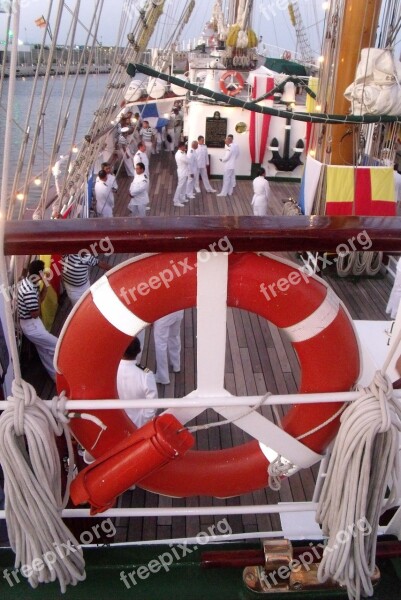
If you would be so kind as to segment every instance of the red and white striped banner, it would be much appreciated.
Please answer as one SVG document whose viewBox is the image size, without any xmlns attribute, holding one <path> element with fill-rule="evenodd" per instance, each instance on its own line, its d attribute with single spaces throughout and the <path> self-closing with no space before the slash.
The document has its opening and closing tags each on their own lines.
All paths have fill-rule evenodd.
<svg viewBox="0 0 401 600">
<path fill-rule="evenodd" d="M 252 162 L 262 164 L 265 154 L 270 124 L 271 116 L 253 112 L 251 112 L 250 120 L 249 141 L 250 151 Z M 255 76 L 252 91 L 252 97 L 254 100 L 266 93 L 274 88 L 274 77 Z M 274 100 L 270 99 L 261 100 L 260 104 L 264 106 L 272 106 Z"/>
</svg>

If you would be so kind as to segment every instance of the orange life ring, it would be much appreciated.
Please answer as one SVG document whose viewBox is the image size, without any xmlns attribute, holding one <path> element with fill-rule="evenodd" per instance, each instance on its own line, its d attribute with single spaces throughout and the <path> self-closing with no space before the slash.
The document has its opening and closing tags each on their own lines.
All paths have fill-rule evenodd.
<svg viewBox="0 0 401 600">
<path fill-rule="evenodd" d="M 239 72 L 232 70 L 223 73 L 219 81 L 220 88 L 222 92 L 226 95 L 231 96 L 235 96 L 240 93 L 244 86 L 244 80 L 242 76 Z M 229 84 L 225 83 L 227 79 L 231 79 Z M 234 89 L 228 89 L 228 86 L 234 86 Z"/>
<path fill-rule="evenodd" d="M 104 275 L 74 308 L 60 335 L 55 359 L 58 391 L 64 389 L 70 399 L 117 398 L 116 375 L 120 359 L 129 342 L 142 327 L 169 313 L 195 306 L 197 295 L 197 253 L 174 253 L 139 257 L 126 262 Z M 300 393 L 348 391 L 359 375 L 359 349 L 352 323 L 342 303 L 319 277 L 302 275 L 296 265 L 272 256 L 253 253 L 233 253 L 228 258 L 227 305 L 259 314 L 286 332 L 299 358 L 301 369 Z M 182 458 L 141 479 L 141 487 L 161 494 L 179 497 L 203 495 L 222 497 L 234 496 L 265 487 L 268 482 L 268 462 L 257 440 L 236 447 L 217 451 L 190 451 Z M 333 418 L 341 407 L 341 403 L 320 403 L 312 405 L 294 405 L 282 420 L 282 428 L 295 439 L 306 434 L 301 442 L 317 454 L 323 451 L 338 429 L 339 417 Z M 79 419 L 72 420 L 71 427 L 76 438 L 96 459 L 100 459 L 119 444 L 123 444 L 136 428 L 123 410 L 92 411 L 108 426 L 97 443 L 99 428 L 93 423 Z M 162 273 L 170 273 L 168 286 L 160 284 Z M 180 263 L 186 267 L 172 277 L 171 273 Z M 270 300 L 262 293 L 262 289 L 269 290 Z M 72 485 L 79 486 L 79 475 Z M 125 489 L 132 485 L 132 480 L 125 483 Z M 330 418 L 330 423 L 318 428 Z"/>
</svg>

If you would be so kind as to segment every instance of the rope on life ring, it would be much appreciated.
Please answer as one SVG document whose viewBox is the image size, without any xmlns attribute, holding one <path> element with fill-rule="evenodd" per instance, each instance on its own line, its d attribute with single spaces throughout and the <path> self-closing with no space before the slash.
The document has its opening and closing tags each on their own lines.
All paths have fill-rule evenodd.
<svg viewBox="0 0 401 600">
<path fill-rule="evenodd" d="M 235 96 L 240 93 L 244 86 L 244 80 L 241 74 L 237 71 L 230 70 L 223 73 L 219 81 L 220 88 L 222 92 L 226 95 L 231 96 Z"/>
<path fill-rule="evenodd" d="M 253 412 L 254 441 L 217 451 L 187 451 L 192 439 L 182 439 L 180 460 L 152 458 L 152 469 L 146 471 L 148 461 L 147 453 L 139 452 L 134 461 L 127 448 L 133 439 L 136 444 L 142 440 L 149 448 L 176 451 L 165 442 L 163 431 L 167 431 L 167 442 L 177 438 L 177 432 L 186 431 L 181 424 L 186 422 L 181 408 L 171 410 L 138 430 L 123 410 L 91 411 L 108 427 L 99 437 L 99 430 L 93 423 L 76 418 L 70 423 L 75 437 L 95 458 L 93 465 L 81 472 L 71 485 L 71 497 L 75 503 L 89 501 L 95 506 L 109 506 L 116 496 L 138 480 L 141 488 L 176 497 L 205 495 L 225 498 L 257 490 L 269 484 L 268 468 L 273 466 L 279 455 L 285 456 L 294 467 L 290 472 L 309 466 L 320 459 L 320 455 L 338 430 L 341 403 L 318 403 L 312 406 L 294 405 L 282 420 L 280 430 L 260 414 Z M 125 262 L 106 274 L 87 291 L 70 315 L 59 337 L 55 359 L 58 390 L 64 389 L 69 399 L 117 398 L 116 375 L 121 358 L 131 339 L 145 326 L 172 312 L 197 306 L 198 264 L 205 261 L 201 252 L 146 255 Z M 233 253 L 227 256 L 227 305 L 258 314 L 278 327 L 288 336 L 301 364 L 300 393 L 349 391 L 359 375 L 359 349 L 352 322 L 343 304 L 321 278 L 307 274 L 298 265 L 266 254 Z M 168 421 L 161 433 L 157 420 L 167 417 L 176 421 Z M 156 444 L 147 441 L 162 434 L 163 439 Z M 102 498 L 97 502 L 92 502 L 92 496 Z M 213 302 L 213 291 L 210 290 L 210 302 Z M 162 285 L 163 278 L 169 283 Z"/>
<path fill-rule="evenodd" d="M 283 59 L 287 60 L 291 60 L 292 56 L 291 52 L 287 50 L 283 52 Z"/>
</svg>

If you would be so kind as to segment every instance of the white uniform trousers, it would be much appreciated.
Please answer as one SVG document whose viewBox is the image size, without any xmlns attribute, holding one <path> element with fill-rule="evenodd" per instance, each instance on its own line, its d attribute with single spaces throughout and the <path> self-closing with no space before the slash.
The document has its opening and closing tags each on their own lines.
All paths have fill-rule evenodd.
<svg viewBox="0 0 401 600">
<path fill-rule="evenodd" d="M 206 167 L 203 167 L 198 169 L 198 170 L 195 174 L 195 190 L 200 190 L 200 178 L 201 178 L 206 191 L 209 192 L 214 191 L 211 186 L 208 176 Z"/>
<path fill-rule="evenodd" d="M 235 170 L 233 169 L 229 169 L 224 171 L 223 176 L 223 186 L 221 191 L 221 195 L 232 195 L 234 187 L 235 187 Z"/>
<path fill-rule="evenodd" d="M 35 345 L 42 363 L 46 369 L 50 377 L 55 381 L 56 377 L 55 369 L 53 363 L 54 354 L 57 342 L 57 338 L 46 330 L 41 319 L 39 318 L 24 319 L 20 319 L 20 324 L 23 334 Z"/>
<path fill-rule="evenodd" d="M 148 159 L 150 158 L 151 154 L 154 154 L 154 151 L 153 142 L 151 141 L 144 140 L 145 148 L 146 148 L 146 152 Z"/>
<path fill-rule="evenodd" d="M 128 207 L 133 216 L 137 216 L 144 217 L 146 216 L 146 205 L 144 204 L 139 204 L 137 205 L 132 205 Z"/>
<path fill-rule="evenodd" d="M 84 293 L 86 291 L 90 288 L 90 284 L 88 280 L 85 284 L 79 286 L 75 286 L 68 283 L 63 280 L 63 285 L 70 300 L 72 305 L 74 306 Z"/>
<path fill-rule="evenodd" d="M 195 175 L 188 175 L 187 183 L 186 188 L 186 195 L 189 197 L 194 196 L 194 195 Z"/>
<path fill-rule="evenodd" d="M 253 207 L 253 212 L 254 216 L 264 216 L 268 215 L 268 204 L 269 203 L 265 202 L 264 203 L 254 204 Z"/>
<path fill-rule="evenodd" d="M 119 153 L 123 160 L 127 176 L 131 177 L 135 177 L 136 173 L 136 172 L 134 168 L 133 157 L 130 151 L 129 146 L 130 145 L 126 144 L 120 148 L 120 153 Z"/>
<path fill-rule="evenodd" d="M 161 318 L 155 321 L 153 327 L 157 368 L 155 376 L 156 382 L 166 384 L 170 383 L 169 372 L 169 361 L 171 364 L 174 372 L 180 371 L 181 338 L 180 331 L 181 323 L 185 312 L 181 310 Z"/>
<path fill-rule="evenodd" d="M 107 204 L 103 207 L 102 212 L 98 213 L 98 217 L 101 218 L 112 218 L 113 216 L 113 208 L 108 204 Z"/>
<path fill-rule="evenodd" d="M 177 189 L 176 189 L 173 200 L 174 203 L 181 203 L 186 201 L 186 190 L 188 177 L 185 173 L 185 175 L 179 176 L 178 179 Z"/>
<path fill-rule="evenodd" d="M 265 194 L 261 195 L 258 194 L 254 194 L 251 202 L 253 210 L 253 214 L 256 216 L 266 216 L 268 213 L 268 202 Z"/>
</svg>

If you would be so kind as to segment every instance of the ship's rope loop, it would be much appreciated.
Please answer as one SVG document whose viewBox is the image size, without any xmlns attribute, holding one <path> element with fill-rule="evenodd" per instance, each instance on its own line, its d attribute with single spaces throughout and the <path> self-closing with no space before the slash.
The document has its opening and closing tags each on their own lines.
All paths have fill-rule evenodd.
<svg viewBox="0 0 401 600">
<path fill-rule="evenodd" d="M 268 391 L 259 401 L 259 402 L 250 408 L 240 415 L 232 419 L 228 419 L 224 420 L 197 426 L 193 426 L 184 428 L 182 429 L 186 429 L 191 433 L 195 432 L 225 425 L 230 424 L 245 417 L 259 409 L 272 394 Z"/>
<path fill-rule="evenodd" d="M 269 487 L 274 491 L 278 491 L 281 489 L 282 479 L 292 474 L 295 465 L 280 455 L 268 465 L 269 483 Z M 335 420 L 344 412 L 346 405 L 344 404 L 337 412 L 325 421 L 310 430 L 295 438 L 298 442 L 299 441 L 317 432 L 325 427 Z"/>
<path fill-rule="evenodd" d="M 337 273 L 340 277 L 345 277 L 349 275 L 353 272 L 353 269 L 356 258 L 356 252 L 351 252 L 349 253 L 344 253 L 342 256 L 341 254 L 338 256 L 336 265 Z"/>
<path fill-rule="evenodd" d="M 282 479 L 290 474 L 291 470 L 296 466 L 284 458 L 279 455 L 271 462 L 268 467 L 269 481 L 269 487 L 274 491 L 278 491 L 281 489 Z"/>
<path fill-rule="evenodd" d="M 367 261 L 366 268 L 366 274 L 372 276 L 376 275 L 380 270 L 382 264 L 383 258 L 383 251 L 375 252 L 372 251 L 368 253 L 369 256 Z"/>
<path fill-rule="evenodd" d="M 355 252 L 355 258 L 352 269 L 352 274 L 356 276 L 361 276 L 366 270 L 371 259 L 370 253 L 359 252 Z"/>
<path fill-rule="evenodd" d="M 70 482 L 74 465 L 74 458 L 70 434 L 67 425 L 69 418 L 65 410 L 66 396 L 54 397 L 50 409 L 38 398 L 33 386 L 22 380 L 12 384 L 12 396 L 8 398 L 8 405 L 0 418 L 0 461 L 3 467 L 7 525 L 10 544 L 16 555 L 15 566 L 28 565 L 28 580 L 32 587 L 37 587 L 38 583 L 59 580 L 61 591 L 65 591 L 68 584 L 74 585 L 85 578 L 85 566 L 82 550 L 79 543 L 62 521 L 60 513 L 68 502 Z M 55 438 L 63 433 L 67 439 L 69 470 L 65 493 L 62 499 L 60 459 Z"/>
<path fill-rule="evenodd" d="M 355 276 L 360 276 L 366 273 L 367 275 L 372 276 L 376 275 L 380 270 L 383 256 L 383 252 L 377 252 L 372 251 L 368 252 L 353 252 L 338 256 L 337 263 L 337 274 L 341 277 L 345 277 L 351 274 Z"/>
<path fill-rule="evenodd" d="M 328 536 L 327 549 L 319 566 L 318 577 L 322 583 L 332 577 L 341 584 L 346 586 L 351 600 L 373 595 L 371 579 L 375 568 L 376 541 L 380 514 L 396 501 L 399 467 L 399 436 L 401 432 L 401 404 L 393 395 L 392 383 L 384 372 L 377 371 L 369 388 L 358 388 L 361 394 L 358 400 L 348 406 L 341 417 L 341 425 L 334 446 L 318 506 L 316 520 L 321 524 L 324 535 Z"/>
</svg>

